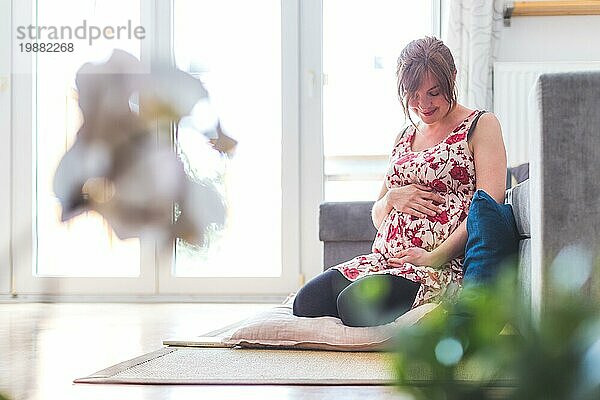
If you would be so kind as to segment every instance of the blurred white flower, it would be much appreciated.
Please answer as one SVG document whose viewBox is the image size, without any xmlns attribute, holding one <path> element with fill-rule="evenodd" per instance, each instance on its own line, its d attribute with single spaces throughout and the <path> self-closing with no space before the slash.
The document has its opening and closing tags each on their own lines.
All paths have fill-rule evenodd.
<svg viewBox="0 0 600 400">
<path fill-rule="evenodd" d="M 153 134 L 159 121 L 176 122 L 189 115 L 201 127 L 199 132 L 206 135 L 215 149 L 232 155 L 237 142 L 223 133 L 212 111 L 206 118 L 207 124 L 201 125 L 201 110 L 208 110 L 208 95 L 201 82 L 188 74 L 176 69 L 160 68 L 145 74 L 138 59 L 123 51 L 115 50 L 107 62 L 99 64 L 86 63 L 78 71 L 76 81 L 83 120 L 74 144 L 63 157 L 55 173 L 54 190 L 62 206 L 62 221 L 68 220 L 85 211 L 97 211 L 105 218 L 121 239 L 150 234 L 163 241 L 179 237 L 196 244 L 203 244 L 203 235 L 207 227 L 214 224 L 222 227 L 225 216 L 225 206 L 218 192 L 208 183 L 192 182 L 186 174 L 182 163 L 165 140 L 157 140 Z M 175 222 L 172 206 L 176 203 L 180 212 Z"/>
</svg>

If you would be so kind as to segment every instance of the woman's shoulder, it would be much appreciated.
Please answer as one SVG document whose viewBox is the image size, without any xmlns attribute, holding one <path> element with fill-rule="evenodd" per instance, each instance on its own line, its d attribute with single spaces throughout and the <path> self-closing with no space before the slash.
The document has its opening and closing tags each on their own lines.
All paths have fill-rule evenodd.
<svg viewBox="0 0 600 400">
<path fill-rule="evenodd" d="M 472 126 L 467 136 L 468 143 L 471 150 L 482 145 L 486 147 L 491 144 L 497 144 L 503 141 L 502 136 L 502 132 L 500 122 L 494 113 L 485 111 L 487 112 L 482 112 L 477 121 L 476 125 Z"/>
<path fill-rule="evenodd" d="M 476 132 L 487 132 L 485 136 L 497 134 L 501 134 L 501 128 L 500 123 L 498 119 L 494 113 L 487 111 L 480 111 L 480 115 L 477 120 L 477 124 L 473 127 L 473 131 L 471 136 L 474 138 L 477 137 Z"/>
</svg>

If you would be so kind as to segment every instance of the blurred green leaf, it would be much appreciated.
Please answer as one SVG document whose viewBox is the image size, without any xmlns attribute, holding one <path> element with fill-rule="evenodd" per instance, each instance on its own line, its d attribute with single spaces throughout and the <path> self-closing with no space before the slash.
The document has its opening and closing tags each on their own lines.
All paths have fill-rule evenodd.
<svg viewBox="0 0 600 400">
<path fill-rule="evenodd" d="M 515 268 L 503 268 L 505 272 L 493 283 L 483 286 L 464 287 L 456 303 L 445 302 L 418 324 L 401 330 L 397 338 L 396 372 L 399 385 L 418 399 L 448 400 L 505 398 L 529 400 L 564 399 L 583 400 L 600 399 L 600 320 L 597 306 L 576 291 L 555 291 L 559 297 L 545 306 L 540 323 L 533 321 L 530 311 L 522 303 L 517 289 Z M 495 388 L 500 388 L 501 396 Z"/>
</svg>

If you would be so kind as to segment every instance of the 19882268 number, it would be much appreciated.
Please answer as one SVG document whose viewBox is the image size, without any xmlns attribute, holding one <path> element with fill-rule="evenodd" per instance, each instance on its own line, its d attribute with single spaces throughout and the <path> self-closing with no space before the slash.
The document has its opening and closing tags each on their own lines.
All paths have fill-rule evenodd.
<svg viewBox="0 0 600 400">
<path fill-rule="evenodd" d="M 19 43 L 19 47 L 21 52 L 74 52 L 74 43 Z"/>
</svg>

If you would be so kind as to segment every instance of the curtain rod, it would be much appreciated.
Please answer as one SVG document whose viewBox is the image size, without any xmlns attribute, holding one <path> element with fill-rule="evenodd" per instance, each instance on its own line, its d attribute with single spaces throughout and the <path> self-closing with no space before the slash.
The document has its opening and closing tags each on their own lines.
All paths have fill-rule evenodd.
<svg viewBox="0 0 600 400">
<path fill-rule="evenodd" d="M 504 7 L 504 25 L 509 27 L 512 16 L 553 16 L 576 15 L 600 15 L 600 0 L 580 0 L 578 1 L 523 1 L 519 2 L 509 1 L 505 2 Z"/>
</svg>

